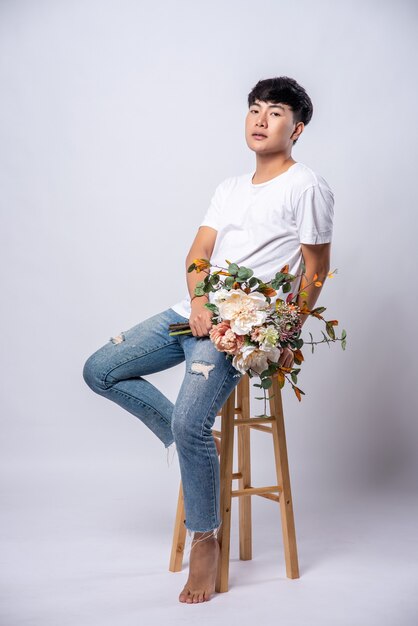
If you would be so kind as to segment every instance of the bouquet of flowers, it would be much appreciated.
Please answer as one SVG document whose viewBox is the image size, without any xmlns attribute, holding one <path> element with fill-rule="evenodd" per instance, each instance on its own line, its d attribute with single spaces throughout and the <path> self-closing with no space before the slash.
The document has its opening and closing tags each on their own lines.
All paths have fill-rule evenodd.
<svg viewBox="0 0 418 626">
<path fill-rule="evenodd" d="M 212 265 L 208 259 L 195 259 L 187 271 L 205 272 L 208 276 L 196 284 L 194 295 L 202 296 L 212 292 L 216 292 L 212 302 L 207 302 L 204 306 L 212 311 L 212 327 L 209 332 L 209 336 L 217 350 L 224 352 L 237 370 L 250 376 L 259 375 L 261 384 L 255 386 L 264 389 L 264 397 L 256 398 L 266 400 L 266 391 L 272 384 L 271 376 L 276 375 L 281 389 L 287 379 L 290 383 L 299 401 L 304 393 L 297 385 L 297 379 L 300 369 L 281 366 L 278 362 L 283 349 L 287 347 L 293 351 L 295 365 L 300 365 L 304 359 L 301 350 L 304 343 L 311 344 L 314 353 L 314 344 L 341 341 L 342 350 L 346 348 L 346 330 L 342 331 L 341 337 L 336 337 L 334 327 L 338 324 L 337 320 L 324 320 L 322 314 L 327 308 L 319 306 L 309 311 L 306 299 L 301 307 L 296 304 L 298 295 L 307 296 L 306 292 L 289 293 L 285 300 L 279 298 L 271 305 L 271 297 L 276 295 L 279 288 L 285 293 L 290 292 L 292 282 L 297 276 L 288 273 L 289 265 L 284 266 L 269 282 L 265 282 L 254 276 L 254 271 L 226 260 L 228 267 Z M 324 321 L 327 334 L 321 341 L 314 342 L 310 332 L 311 342 L 305 342 L 300 337 L 302 324 L 301 316 L 307 314 Z M 169 324 L 170 336 L 192 332 L 188 323 Z M 316 286 L 322 285 L 315 273 L 312 283 Z M 209 272 L 210 267 L 218 267 L 217 271 Z M 302 261 L 302 275 L 307 268 Z M 336 271 L 328 273 L 327 277 L 332 278 Z"/>
</svg>

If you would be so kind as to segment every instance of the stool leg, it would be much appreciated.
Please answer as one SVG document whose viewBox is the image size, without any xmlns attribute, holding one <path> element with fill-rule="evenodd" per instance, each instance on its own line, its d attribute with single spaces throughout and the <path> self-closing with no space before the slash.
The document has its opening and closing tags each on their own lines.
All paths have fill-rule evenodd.
<svg viewBox="0 0 418 626">
<path fill-rule="evenodd" d="M 252 504 L 251 495 L 238 497 L 239 505 L 239 556 L 241 560 L 252 560 Z M 238 479 L 239 489 L 251 487 L 251 467 L 250 444 L 250 437 L 251 429 L 247 426 L 241 426 L 237 425 L 238 431 L 237 445 L 238 447 L 238 471 L 243 477 Z M 248 375 L 242 377 L 237 387 L 237 406 L 241 409 L 241 413 L 237 415 L 237 419 L 243 418 L 248 419 L 250 414 L 249 379 Z"/>
<path fill-rule="evenodd" d="M 184 523 L 185 517 L 184 499 L 183 495 L 182 482 L 180 481 L 178 500 L 173 537 L 169 568 L 169 571 L 176 572 L 181 571 L 187 530 Z"/>
<path fill-rule="evenodd" d="M 233 465 L 234 427 L 235 407 L 235 392 L 236 388 L 234 388 L 221 410 L 221 443 L 220 466 L 220 508 L 222 523 L 218 532 L 217 537 L 220 547 L 220 551 L 215 589 L 218 592 L 224 592 L 228 591 L 230 543 L 232 475 Z"/>
<path fill-rule="evenodd" d="M 294 517 L 292 500 L 286 441 L 281 390 L 276 376 L 273 376 L 270 391 L 275 396 L 269 400 L 270 404 L 271 415 L 275 417 L 272 423 L 272 429 L 276 471 L 277 475 L 277 484 L 283 488 L 279 498 L 280 505 L 282 530 L 286 568 L 286 574 L 288 578 L 299 578 L 299 571 Z"/>
</svg>

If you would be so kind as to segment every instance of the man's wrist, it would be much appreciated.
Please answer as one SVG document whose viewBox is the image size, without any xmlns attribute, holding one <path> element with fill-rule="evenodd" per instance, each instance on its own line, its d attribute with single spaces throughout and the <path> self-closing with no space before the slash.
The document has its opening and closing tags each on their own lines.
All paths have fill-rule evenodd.
<svg viewBox="0 0 418 626">
<path fill-rule="evenodd" d="M 209 301 L 209 296 L 206 294 L 201 296 L 195 295 L 193 296 L 190 301 L 192 303 L 196 303 L 193 301 L 197 298 L 198 298 L 197 302 L 201 302 L 205 303 Z"/>
</svg>

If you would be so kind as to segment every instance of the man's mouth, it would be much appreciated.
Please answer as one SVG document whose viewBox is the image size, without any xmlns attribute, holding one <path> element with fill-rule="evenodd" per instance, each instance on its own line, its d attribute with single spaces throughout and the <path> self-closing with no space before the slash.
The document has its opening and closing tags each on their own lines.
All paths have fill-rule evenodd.
<svg viewBox="0 0 418 626">
<path fill-rule="evenodd" d="M 252 136 L 257 139 L 262 139 L 267 138 L 267 136 L 263 134 L 259 133 L 253 133 Z"/>
</svg>

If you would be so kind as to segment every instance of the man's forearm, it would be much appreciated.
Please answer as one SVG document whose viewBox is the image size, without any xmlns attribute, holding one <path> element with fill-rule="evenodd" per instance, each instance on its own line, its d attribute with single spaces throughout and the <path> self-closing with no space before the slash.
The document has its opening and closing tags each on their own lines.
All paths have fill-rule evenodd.
<svg viewBox="0 0 418 626">
<path fill-rule="evenodd" d="M 190 273 L 187 271 L 189 266 L 192 264 L 194 259 L 199 258 L 207 258 L 205 253 L 203 251 L 197 255 L 195 251 L 192 257 L 189 255 L 186 259 L 186 280 L 191 300 L 194 296 L 192 303 L 200 302 L 204 305 L 209 299 L 208 294 L 201 296 L 195 296 L 194 291 L 197 283 L 204 280 L 207 275 L 207 270 L 198 272 L 194 270 Z"/>
<path fill-rule="evenodd" d="M 317 301 L 327 276 L 329 269 L 321 267 L 309 265 L 306 265 L 306 270 L 304 275 L 302 275 L 299 288 L 299 291 L 305 291 L 308 296 L 298 295 L 296 303 L 302 310 L 305 306 L 311 311 Z M 308 314 L 301 314 L 302 326 L 309 316 Z M 317 287 L 314 283 L 319 280 L 323 285 Z M 313 280 L 314 274 L 317 274 L 317 279 Z M 304 305 L 304 301 L 306 301 L 306 305 Z M 304 287 L 309 284 L 310 286 Z"/>
</svg>

